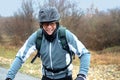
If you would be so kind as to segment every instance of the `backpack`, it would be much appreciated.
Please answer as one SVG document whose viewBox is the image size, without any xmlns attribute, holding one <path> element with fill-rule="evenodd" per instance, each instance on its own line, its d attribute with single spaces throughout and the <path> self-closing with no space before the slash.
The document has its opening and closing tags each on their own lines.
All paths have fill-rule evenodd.
<svg viewBox="0 0 120 80">
<path fill-rule="evenodd" d="M 67 42 L 66 35 L 66 30 L 65 32 L 66 28 L 64 27 L 59 27 L 58 30 L 59 28 L 58 37 L 61 43 L 63 49 L 67 51 L 70 55 L 71 60 L 69 64 L 65 67 L 60 69 L 54 70 L 48 69 L 43 65 L 45 68 L 46 69 L 49 71 L 51 71 L 55 73 L 59 72 L 66 69 L 72 62 L 72 55 L 74 60 L 75 57 L 73 56 L 75 56 L 73 52 L 71 51 L 70 50 Z M 31 63 L 33 63 L 37 57 L 40 57 L 40 53 L 39 52 L 41 47 L 43 34 L 41 29 L 38 29 L 37 33 L 37 37 L 36 42 L 37 53 L 33 59 L 32 59 Z"/>
</svg>

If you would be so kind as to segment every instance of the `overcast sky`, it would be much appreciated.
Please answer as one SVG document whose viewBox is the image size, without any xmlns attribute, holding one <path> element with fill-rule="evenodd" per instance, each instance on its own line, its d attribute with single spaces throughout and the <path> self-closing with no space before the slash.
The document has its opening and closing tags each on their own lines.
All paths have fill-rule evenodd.
<svg viewBox="0 0 120 80">
<path fill-rule="evenodd" d="M 91 4 L 94 4 L 94 7 L 99 9 L 100 10 L 105 10 L 114 8 L 119 7 L 120 9 L 120 0 L 77 0 L 81 3 L 79 3 L 82 10 L 86 10 L 86 8 L 89 8 Z M 21 6 L 21 4 L 23 0 L 0 0 L 0 15 L 3 16 L 10 16 L 14 14 L 14 12 L 17 12 L 18 8 L 22 7 Z"/>
</svg>

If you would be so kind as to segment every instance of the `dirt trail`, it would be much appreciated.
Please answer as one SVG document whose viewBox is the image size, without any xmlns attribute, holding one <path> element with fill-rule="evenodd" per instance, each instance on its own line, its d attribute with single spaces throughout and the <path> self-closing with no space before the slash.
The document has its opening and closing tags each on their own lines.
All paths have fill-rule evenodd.
<svg viewBox="0 0 120 80">
<path fill-rule="evenodd" d="M 39 80 L 41 79 L 37 78 L 24 74 L 23 74 L 19 72 L 18 72 L 14 80 Z M 0 67 L 0 80 L 5 80 L 5 79 L 8 69 L 7 69 Z"/>
</svg>

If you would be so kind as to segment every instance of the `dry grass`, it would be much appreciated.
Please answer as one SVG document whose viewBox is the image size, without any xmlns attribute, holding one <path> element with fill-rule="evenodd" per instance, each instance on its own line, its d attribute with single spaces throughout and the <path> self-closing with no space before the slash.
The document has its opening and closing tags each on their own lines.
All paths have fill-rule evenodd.
<svg viewBox="0 0 120 80">
<path fill-rule="evenodd" d="M 120 57 L 119 59 L 120 55 L 120 52 L 116 52 L 112 53 L 114 52 L 110 53 L 111 52 L 108 53 L 96 54 L 98 52 L 91 52 L 91 63 L 92 65 L 101 64 L 107 65 L 110 64 L 120 64 Z"/>
</svg>

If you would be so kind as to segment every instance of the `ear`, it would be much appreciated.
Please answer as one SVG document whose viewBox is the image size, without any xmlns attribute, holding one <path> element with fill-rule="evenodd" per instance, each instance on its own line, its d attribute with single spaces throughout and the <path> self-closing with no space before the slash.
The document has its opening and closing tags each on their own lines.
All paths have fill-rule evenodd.
<svg viewBox="0 0 120 80">
<path fill-rule="evenodd" d="M 42 23 L 39 23 L 40 28 L 43 28 Z"/>
</svg>

